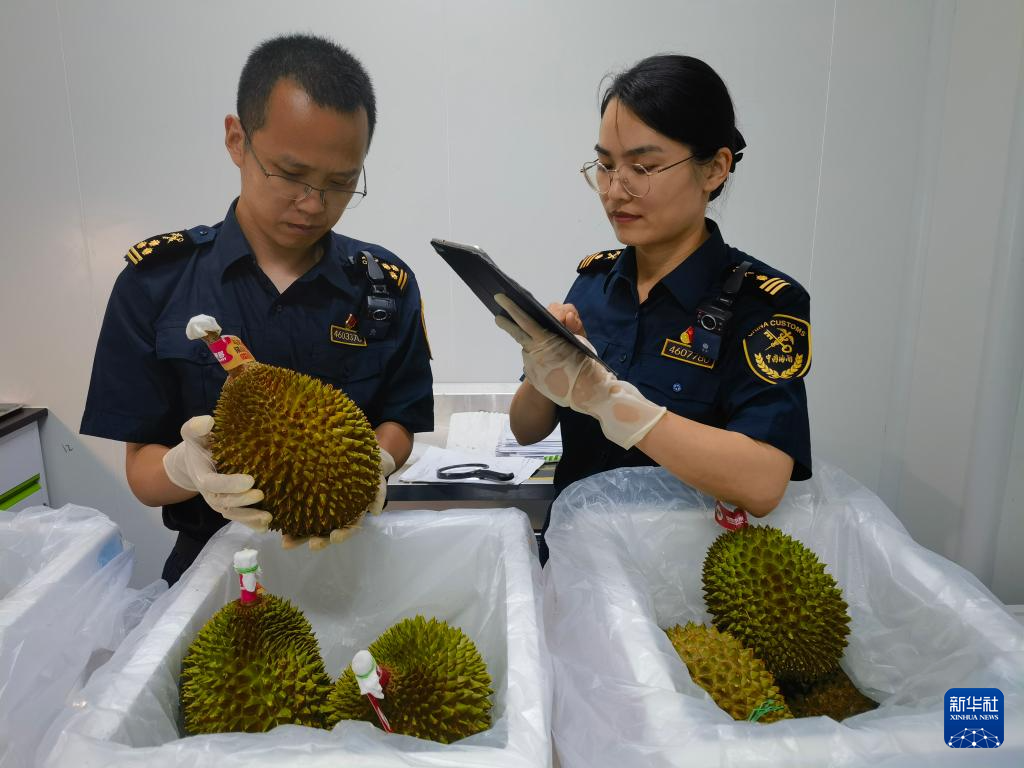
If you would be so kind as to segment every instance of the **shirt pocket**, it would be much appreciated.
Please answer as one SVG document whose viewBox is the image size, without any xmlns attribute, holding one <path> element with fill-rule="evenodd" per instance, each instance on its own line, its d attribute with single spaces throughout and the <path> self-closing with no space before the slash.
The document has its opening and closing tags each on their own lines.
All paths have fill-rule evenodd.
<svg viewBox="0 0 1024 768">
<path fill-rule="evenodd" d="M 676 414 L 705 423 L 710 423 L 720 389 L 720 376 L 717 371 L 681 361 L 676 361 L 659 357 L 643 356 L 636 377 L 638 387 L 645 396 Z"/>
<path fill-rule="evenodd" d="M 367 347 L 357 347 L 347 348 L 343 346 L 315 349 L 309 363 L 309 373 L 323 382 L 341 390 L 350 398 L 368 415 L 370 406 L 379 389 L 384 363 L 382 353 L 371 345 Z"/>
<path fill-rule="evenodd" d="M 174 322 L 160 325 L 155 329 L 155 356 L 173 371 L 182 405 L 183 415 L 187 418 L 195 415 L 212 414 L 227 375 L 203 341 L 187 339 L 185 331 L 187 323 Z"/>
</svg>

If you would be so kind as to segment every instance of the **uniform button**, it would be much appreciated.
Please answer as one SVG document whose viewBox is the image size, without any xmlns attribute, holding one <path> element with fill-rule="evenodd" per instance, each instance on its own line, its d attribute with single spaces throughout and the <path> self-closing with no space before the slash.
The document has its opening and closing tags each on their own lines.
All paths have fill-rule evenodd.
<svg viewBox="0 0 1024 768">
<path fill-rule="evenodd" d="M 673 392 L 678 393 L 682 390 L 682 385 L 678 383 L 673 383 L 672 388 Z"/>
<path fill-rule="evenodd" d="M 274 313 L 279 315 L 283 308 L 282 305 L 276 305 L 274 309 Z"/>
<path fill-rule="evenodd" d="M 620 363 L 622 363 L 626 362 L 627 358 L 628 357 L 626 353 L 621 353 L 618 359 Z"/>
</svg>

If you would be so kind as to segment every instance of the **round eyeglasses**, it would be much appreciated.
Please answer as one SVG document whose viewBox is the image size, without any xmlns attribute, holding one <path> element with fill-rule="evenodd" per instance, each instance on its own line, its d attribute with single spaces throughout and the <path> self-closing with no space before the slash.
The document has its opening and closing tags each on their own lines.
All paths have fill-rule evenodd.
<svg viewBox="0 0 1024 768">
<path fill-rule="evenodd" d="M 245 132 L 247 148 L 267 180 L 270 191 L 282 199 L 298 203 L 304 200 L 312 194 L 317 193 L 323 207 L 336 209 L 341 208 L 351 209 L 357 207 L 367 194 L 367 176 L 365 166 L 361 168 L 359 173 L 344 185 L 337 185 L 327 188 L 319 188 L 296 179 L 286 176 L 269 172 L 255 153 L 247 132 Z M 360 177 L 362 180 L 362 190 L 357 189 Z"/>
<path fill-rule="evenodd" d="M 664 172 L 695 157 L 691 155 L 676 162 L 663 167 L 651 170 L 640 164 L 628 164 L 612 170 L 599 161 L 595 160 L 584 164 L 580 171 L 589 186 L 601 196 L 606 196 L 610 190 L 613 177 L 617 177 L 624 191 L 634 198 L 643 198 L 650 192 L 652 177 Z"/>
</svg>

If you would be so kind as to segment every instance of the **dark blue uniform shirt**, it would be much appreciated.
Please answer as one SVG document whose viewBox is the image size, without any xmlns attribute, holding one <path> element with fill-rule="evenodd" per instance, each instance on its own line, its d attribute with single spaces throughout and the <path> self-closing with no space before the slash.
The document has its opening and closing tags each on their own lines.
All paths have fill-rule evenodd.
<svg viewBox="0 0 1024 768">
<path fill-rule="evenodd" d="M 716 224 L 708 219 L 709 237 L 698 249 L 652 288 L 646 301 L 638 303 L 636 255 L 632 247 L 592 255 L 581 262 L 578 277 L 565 299 L 577 307 L 591 344 L 621 379 L 635 384 L 644 396 L 674 413 L 711 426 L 739 432 L 780 449 L 794 459 L 793 480 L 807 479 L 811 474 L 811 452 L 804 377 L 810 365 L 811 349 L 808 294 L 795 280 L 725 244 Z M 605 439 L 596 419 L 561 407 L 557 410 L 563 438 L 563 456 L 556 469 L 555 485 L 558 492 L 578 479 L 616 467 L 652 465 L 652 459 L 636 448 L 627 451 Z M 700 353 L 701 332 L 697 319 L 697 306 L 720 295 L 726 278 L 744 261 L 751 262 L 731 310 L 734 314 L 721 337 L 721 347 L 714 359 Z"/>
<path fill-rule="evenodd" d="M 222 223 L 157 237 L 137 244 L 128 253 L 129 264 L 116 279 L 99 336 L 81 433 L 115 440 L 172 446 L 180 442 L 180 427 L 189 417 L 212 413 L 227 375 L 202 342 L 188 340 L 184 330 L 190 317 L 203 313 L 215 317 L 225 332 L 240 337 L 258 361 L 300 371 L 342 389 L 361 408 L 373 426 L 392 420 L 414 433 L 433 430 L 432 378 L 418 286 L 407 265 L 386 249 L 331 232 L 324 238 L 322 259 L 281 294 L 257 265 L 235 216 L 233 203 Z M 369 285 L 364 264 L 355 255 L 367 249 L 383 266 L 389 293 L 398 305 L 386 338 L 363 338 L 349 316 L 359 318 Z M 163 508 L 163 524 L 201 544 L 227 522 L 198 496 Z"/>
</svg>

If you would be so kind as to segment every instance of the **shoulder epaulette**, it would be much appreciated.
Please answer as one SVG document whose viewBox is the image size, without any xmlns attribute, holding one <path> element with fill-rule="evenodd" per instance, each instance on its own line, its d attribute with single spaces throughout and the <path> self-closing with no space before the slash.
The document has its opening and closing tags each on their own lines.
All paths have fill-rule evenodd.
<svg viewBox="0 0 1024 768">
<path fill-rule="evenodd" d="M 601 251 L 589 255 L 580 261 L 576 271 L 581 274 L 587 271 L 603 267 L 609 266 L 622 254 L 622 249 Z"/>
<path fill-rule="evenodd" d="M 761 269 L 758 264 L 746 271 L 741 290 L 743 294 L 756 296 L 774 305 L 784 305 L 804 290 L 802 287 L 783 274 Z M 737 264 L 730 268 L 730 273 L 735 271 Z"/>
<path fill-rule="evenodd" d="M 405 269 L 386 261 L 375 253 L 374 257 L 386 275 L 392 278 L 400 291 L 404 291 L 408 283 L 409 278 L 409 274 Z M 360 256 L 361 263 L 365 266 L 366 262 L 366 256 Z"/>
<path fill-rule="evenodd" d="M 124 258 L 130 264 L 136 267 L 149 266 L 171 257 L 190 254 L 198 246 L 214 239 L 218 230 L 213 227 L 200 226 L 191 229 L 172 232 L 154 236 L 138 242 L 129 248 Z"/>
</svg>

